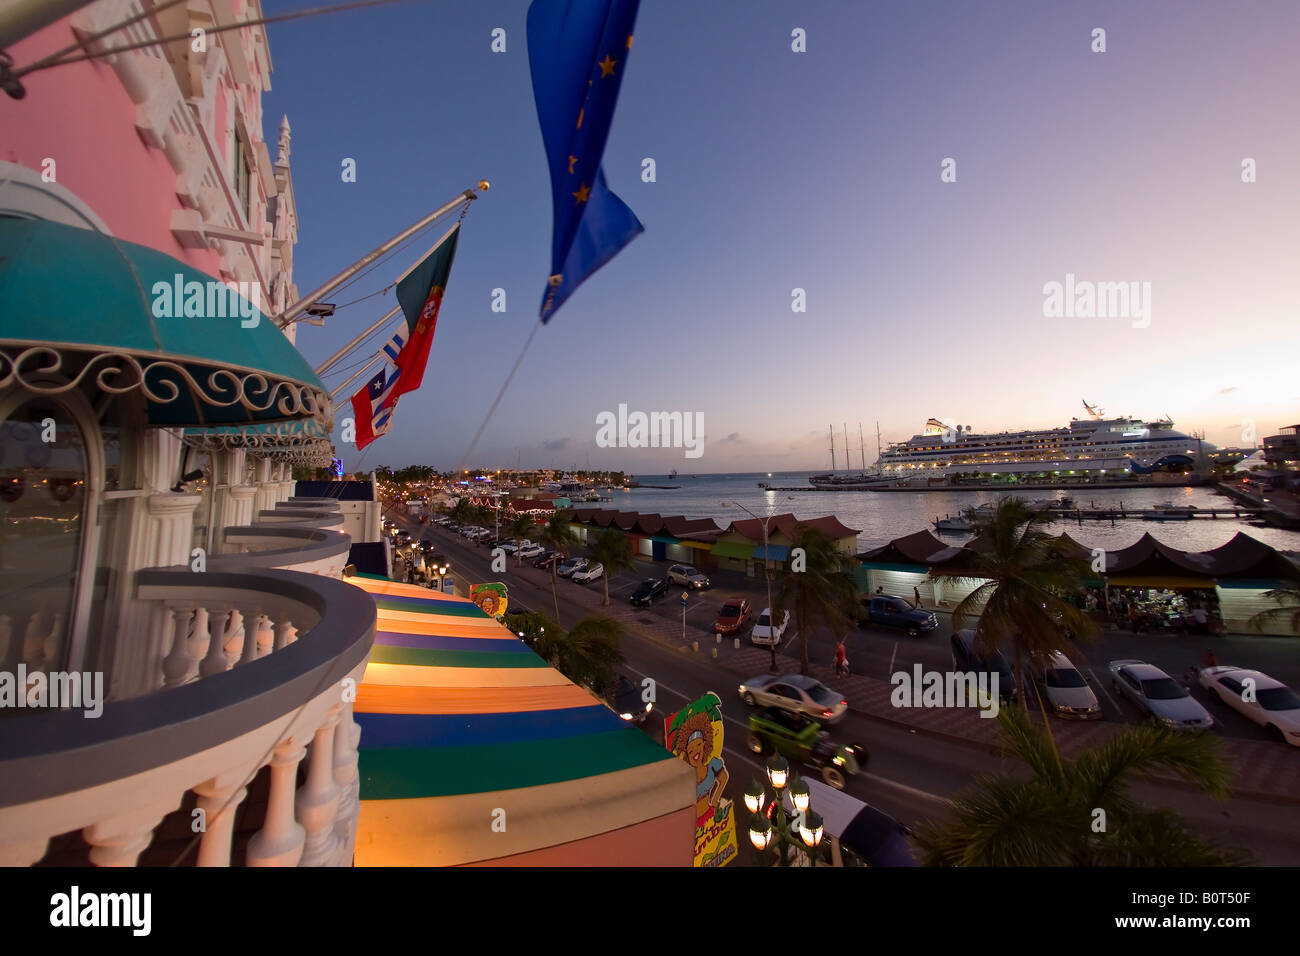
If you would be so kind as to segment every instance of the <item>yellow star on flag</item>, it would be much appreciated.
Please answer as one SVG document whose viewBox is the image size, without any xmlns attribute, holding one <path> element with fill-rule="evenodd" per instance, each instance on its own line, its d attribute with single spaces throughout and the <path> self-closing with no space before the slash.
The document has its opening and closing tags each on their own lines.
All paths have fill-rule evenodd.
<svg viewBox="0 0 1300 956">
<path fill-rule="evenodd" d="M 575 196 L 576 203 L 586 202 L 588 200 L 590 192 L 589 188 L 585 184 L 579 187 L 581 188 L 572 194 Z"/>
<path fill-rule="evenodd" d="M 579 117 L 578 116 L 576 127 L 580 129 L 582 124 L 585 112 L 585 108 L 580 110 Z"/>
<path fill-rule="evenodd" d="M 573 174 L 574 170 L 574 166 L 578 160 L 576 156 L 570 155 L 569 160 L 568 173 Z"/>
<path fill-rule="evenodd" d="M 629 50 L 632 46 L 633 40 L 633 35 L 629 34 L 627 38 L 626 45 Z"/>
<path fill-rule="evenodd" d="M 602 73 L 602 77 L 612 75 L 617 61 L 614 60 L 607 54 L 606 58 L 597 64 L 601 69 Z"/>
</svg>

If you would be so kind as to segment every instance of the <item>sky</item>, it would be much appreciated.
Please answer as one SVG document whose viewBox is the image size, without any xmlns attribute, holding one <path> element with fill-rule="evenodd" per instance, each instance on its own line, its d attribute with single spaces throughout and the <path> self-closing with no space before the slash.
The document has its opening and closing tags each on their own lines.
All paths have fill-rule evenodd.
<svg viewBox="0 0 1300 956">
<path fill-rule="evenodd" d="M 886 2 L 643 2 L 603 165 L 609 186 L 634 210 L 646 229 L 577 291 L 536 336 L 486 427 L 488 411 L 534 327 L 551 261 L 551 187 L 530 83 L 523 0 L 410 0 L 392 5 L 269 26 L 274 88 L 264 96 L 264 133 L 272 144 L 282 113 L 292 125 L 291 165 L 300 226 L 293 278 L 303 294 L 481 178 L 492 184 L 466 215 L 422 390 L 403 397 L 392 430 L 363 452 L 339 445 L 348 471 L 378 466 L 614 468 L 644 474 L 827 469 L 830 424 L 841 469 L 845 424 L 857 466 L 859 421 L 873 462 L 877 421 L 885 442 L 908 439 L 932 416 L 983 431 L 1062 426 L 1094 402 L 1113 415 L 1164 416 L 1222 446 L 1246 445 L 1300 419 L 1300 132 L 1299 3 L 1148 0 L 1144 3 Z M 627 409 L 703 415 L 703 455 L 689 460 L 682 449 L 598 447 L 597 415 Z M 396 304 L 391 292 L 342 309 L 321 328 L 299 326 L 297 345 L 315 365 Z M 1136 282 L 1128 315 L 1047 315 L 1045 285 Z M 329 302 L 347 302 L 387 287 L 431 246 L 448 221 Z M 266 15 L 315 6 L 315 0 L 263 0 Z M 333 389 L 357 367 L 349 358 L 324 380 Z M 491 51 L 495 28 L 505 29 L 506 52 Z M 493 289 L 505 289 L 506 312 L 493 312 Z M 792 51 L 794 29 L 805 30 L 806 53 Z M 356 182 L 343 182 L 342 163 L 356 160 Z M 655 160 L 655 182 L 642 181 L 643 159 Z M 793 312 L 794 289 L 803 289 L 807 311 Z M 1093 52 L 1095 29 L 1105 29 L 1105 52 Z M 1243 160 L 1253 160 L 1255 182 L 1243 182 Z M 955 160 L 955 181 L 942 181 L 946 159 Z"/>
</svg>

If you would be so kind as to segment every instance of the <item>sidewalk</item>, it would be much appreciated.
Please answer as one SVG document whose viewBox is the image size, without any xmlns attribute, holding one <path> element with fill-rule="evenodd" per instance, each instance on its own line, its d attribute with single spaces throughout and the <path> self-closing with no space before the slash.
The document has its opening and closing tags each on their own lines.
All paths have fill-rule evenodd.
<svg viewBox="0 0 1300 956">
<path fill-rule="evenodd" d="M 730 637 L 718 644 L 711 633 L 687 624 L 687 641 L 682 640 L 681 624 L 612 598 L 609 607 L 602 606 L 603 590 L 599 582 L 583 587 L 560 581 L 565 600 L 622 624 L 628 631 L 668 649 L 710 660 L 717 649 L 716 666 L 741 680 L 769 671 L 770 652 L 742 641 L 738 650 Z M 890 702 L 893 684 L 865 676 L 835 677 L 830 667 L 810 661 L 810 675 L 842 692 L 852 710 L 871 719 L 885 721 L 913 732 L 970 743 L 996 751 L 1003 739 L 997 721 L 979 717 L 976 710 L 956 708 L 897 708 Z M 1300 752 L 1286 744 L 1221 737 L 1224 751 L 1235 773 L 1233 793 L 1271 800 L 1300 803 Z M 1085 750 L 1103 745 L 1128 724 L 1105 721 L 1076 721 L 1048 720 L 1050 731 L 1063 756 L 1073 757 Z M 548 591 L 550 587 L 550 573 L 525 567 L 510 572 Z M 1176 776 L 1157 774 L 1162 783 L 1188 787 Z M 798 661 L 783 659 L 794 670 Z M 1031 719 L 1041 723 L 1041 715 L 1031 714 Z M 692 649 L 692 642 L 698 642 L 698 651 Z"/>
</svg>

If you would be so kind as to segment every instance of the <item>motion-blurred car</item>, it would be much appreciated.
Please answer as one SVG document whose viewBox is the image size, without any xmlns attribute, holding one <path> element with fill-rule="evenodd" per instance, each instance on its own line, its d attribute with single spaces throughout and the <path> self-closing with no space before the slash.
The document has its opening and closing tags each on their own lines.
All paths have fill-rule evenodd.
<svg viewBox="0 0 1300 956">
<path fill-rule="evenodd" d="M 823 780 L 838 791 L 844 788 L 847 776 L 855 774 L 866 768 L 868 757 L 867 749 L 859 744 L 840 745 L 832 741 L 830 733 L 822 729 L 820 724 L 804 715 L 776 708 L 767 708 L 750 715 L 748 745 L 751 751 L 759 755 L 778 753 L 790 760 L 802 762 L 820 770 Z"/>
<path fill-rule="evenodd" d="M 730 597 L 722 606 L 712 625 L 713 632 L 720 634 L 733 634 L 741 631 L 752 618 L 752 608 L 750 602 L 742 597 Z"/>
<path fill-rule="evenodd" d="M 1062 652 L 1054 651 L 1048 663 L 1041 668 L 1034 668 L 1034 674 L 1053 713 L 1060 718 L 1089 720 L 1101 718 L 1101 709 L 1098 699 L 1084 677 Z"/>
<path fill-rule="evenodd" d="M 630 597 L 630 603 L 639 606 L 650 606 L 653 601 L 665 597 L 668 592 L 668 585 L 666 581 L 656 578 L 644 579 Z"/>
<path fill-rule="evenodd" d="M 1217 665 L 1201 669 L 1199 676 L 1200 685 L 1208 690 L 1213 698 L 1225 704 L 1266 729 L 1275 739 L 1300 748 L 1300 697 L 1286 685 L 1258 671 L 1227 665 Z"/>
<path fill-rule="evenodd" d="M 744 702 L 751 707 L 775 707 L 806 715 L 824 724 L 833 724 L 842 720 L 847 711 L 847 702 L 841 694 L 832 690 L 811 677 L 798 674 L 773 675 L 765 674 L 740 683 L 738 692 Z"/>
<path fill-rule="evenodd" d="M 1172 729 L 1192 731 L 1207 729 L 1214 725 L 1213 718 L 1200 703 L 1191 697 L 1187 689 L 1158 667 L 1138 660 L 1116 660 L 1109 663 L 1114 688 L 1149 715 L 1156 722 Z"/>
</svg>

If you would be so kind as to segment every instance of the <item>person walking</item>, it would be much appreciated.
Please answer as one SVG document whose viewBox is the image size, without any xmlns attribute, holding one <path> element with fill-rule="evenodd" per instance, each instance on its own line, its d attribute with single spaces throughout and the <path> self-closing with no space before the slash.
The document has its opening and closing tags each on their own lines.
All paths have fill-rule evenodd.
<svg viewBox="0 0 1300 956">
<path fill-rule="evenodd" d="M 842 639 L 837 642 L 835 656 L 834 669 L 837 676 L 845 676 L 849 671 L 849 666 L 847 661 L 845 644 Z"/>
<path fill-rule="evenodd" d="M 918 608 L 922 607 L 922 602 L 921 595 L 919 591 L 919 587 L 914 586 L 915 606 Z"/>
</svg>

